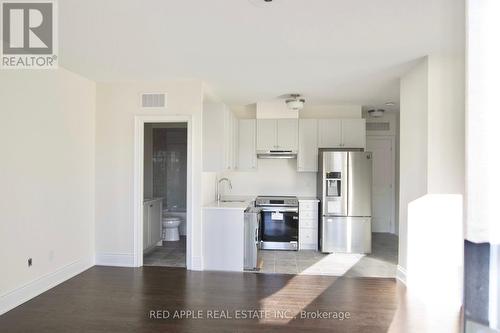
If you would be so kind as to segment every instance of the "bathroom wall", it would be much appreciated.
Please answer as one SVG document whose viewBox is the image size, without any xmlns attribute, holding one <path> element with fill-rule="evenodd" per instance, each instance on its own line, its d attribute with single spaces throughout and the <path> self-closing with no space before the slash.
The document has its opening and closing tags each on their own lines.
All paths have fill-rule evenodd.
<svg viewBox="0 0 500 333">
<path fill-rule="evenodd" d="M 163 207 L 172 211 L 186 212 L 186 207 L 187 153 L 187 128 L 174 128 L 170 129 L 158 128 L 153 128 L 153 193 L 154 197 L 163 197 Z"/>
</svg>

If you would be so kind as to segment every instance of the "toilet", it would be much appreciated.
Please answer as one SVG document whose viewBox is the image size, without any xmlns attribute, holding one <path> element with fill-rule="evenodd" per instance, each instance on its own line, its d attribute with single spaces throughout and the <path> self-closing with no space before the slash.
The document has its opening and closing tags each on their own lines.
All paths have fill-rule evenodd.
<svg viewBox="0 0 500 333">
<path fill-rule="evenodd" d="M 165 241 L 179 241 L 180 237 L 179 236 L 179 226 L 181 222 L 181 220 L 179 217 L 173 216 L 164 211 L 163 213 L 162 224 L 162 240 Z"/>
</svg>

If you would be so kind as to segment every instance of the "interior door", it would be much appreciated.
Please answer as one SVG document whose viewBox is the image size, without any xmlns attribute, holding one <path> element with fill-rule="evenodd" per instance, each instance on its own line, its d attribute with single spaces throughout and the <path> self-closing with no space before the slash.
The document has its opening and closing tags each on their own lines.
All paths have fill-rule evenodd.
<svg viewBox="0 0 500 333">
<path fill-rule="evenodd" d="M 152 203 L 152 207 L 153 206 L 150 210 L 150 217 L 149 215 L 150 223 L 150 244 L 152 245 L 156 245 L 161 239 L 161 223 L 162 219 L 161 214 L 162 214 L 161 209 L 161 205 L 162 205 L 160 200 L 157 200 Z"/>
<path fill-rule="evenodd" d="M 368 137 L 367 144 L 367 150 L 373 153 L 373 177 L 372 196 L 373 200 L 372 219 L 372 228 L 374 232 L 394 232 L 393 228 L 394 196 L 394 165 L 392 155 L 392 138 L 378 138 Z"/>
<path fill-rule="evenodd" d="M 149 215 L 150 207 L 149 209 L 150 204 L 151 203 L 147 202 L 143 204 L 143 250 L 145 250 L 149 247 L 150 243 L 150 230 Z"/>
</svg>

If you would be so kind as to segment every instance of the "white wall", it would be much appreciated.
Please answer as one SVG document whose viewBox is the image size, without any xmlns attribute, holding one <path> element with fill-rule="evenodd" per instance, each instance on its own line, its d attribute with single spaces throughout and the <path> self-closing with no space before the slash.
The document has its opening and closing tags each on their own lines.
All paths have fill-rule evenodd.
<svg viewBox="0 0 500 333">
<path fill-rule="evenodd" d="M 500 179 L 500 157 L 498 153 L 498 144 L 500 140 L 500 123 L 498 78 L 500 77 L 500 45 L 498 41 L 500 2 L 496 0 L 468 0 L 468 16 L 467 35 L 468 39 L 467 68 L 468 83 L 467 90 L 467 210 L 466 238 L 475 243 L 489 242 L 495 244 L 500 244 L 500 226 L 498 214 Z"/>
<path fill-rule="evenodd" d="M 406 268 L 406 257 L 408 208 L 408 204 L 414 200 L 426 194 L 427 190 L 427 117 L 428 91 L 428 67 L 427 58 L 425 58 L 414 68 L 401 79 L 400 100 L 400 170 L 399 193 L 399 265 Z"/>
<path fill-rule="evenodd" d="M 225 184 L 223 194 L 230 195 L 286 195 L 309 196 L 316 196 L 316 173 L 306 172 L 296 172 L 296 159 L 289 160 L 285 159 L 258 159 L 258 167 L 256 171 L 252 172 L 225 172 L 222 176 L 227 177 L 232 181 L 233 188 L 230 192 Z"/>
<path fill-rule="evenodd" d="M 400 232 L 399 247 L 400 251 L 399 266 L 406 267 L 407 261 L 407 237 L 408 205 L 413 201 L 427 194 L 454 194 L 463 196 L 464 192 L 465 172 L 465 131 L 464 127 L 465 111 L 464 83 L 465 85 L 464 52 L 433 54 L 425 58 L 401 79 L 400 144 Z M 462 222 L 458 221 L 455 228 L 462 230 Z"/>
<path fill-rule="evenodd" d="M 434 54 L 428 57 L 428 95 L 429 101 L 428 110 L 428 193 L 464 194 L 465 172 L 465 69 L 464 51 L 450 54 Z"/>
<path fill-rule="evenodd" d="M 0 149 L 2 153 L 0 169 L 0 259 L 2 270 L 0 281 L 0 314 L 21 301 L 30 298 L 93 264 L 94 252 L 94 146 L 95 124 L 95 83 L 60 68 L 58 70 L 22 71 L 2 71 L 0 76 Z M 27 261 L 31 256 L 34 265 L 28 268 Z"/>
<path fill-rule="evenodd" d="M 362 105 L 308 105 L 306 104 L 304 108 L 300 113 L 299 118 L 358 118 L 362 118 Z"/>
<path fill-rule="evenodd" d="M 283 99 L 270 102 L 267 102 L 242 106 L 231 106 L 230 108 L 236 116 L 237 118 L 244 119 L 269 118 L 297 118 L 297 112 L 294 112 L 286 108 L 284 101 Z M 299 118 L 362 118 L 362 105 L 312 105 L 306 102 L 304 109 L 298 113 Z"/>
<path fill-rule="evenodd" d="M 101 83 L 97 85 L 96 140 L 96 254 L 101 258 L 106 258 L 112 261 L 116 259 L 123 263 L 132 265 L 134 245 L 133 225 L 134 125 L 134 116 L 139 115 L 190 115 L 192 119 L 192 180 L 193 188 L 191 200 L 193 209 L 192 214 L 193 227 L 192 232 L 192 246 L 191 250 L 194 268 L 201 268 L 201 211 L 203 187 L 202 168 L 202 83 L 198 81 L 186 81 L 158 83 L 147 82 L 121 83 Z M 162 91 L 167 93 L 168 110 L 144 110 L 139 107 L 140 93 L 150 91 Z"/>
</svg>

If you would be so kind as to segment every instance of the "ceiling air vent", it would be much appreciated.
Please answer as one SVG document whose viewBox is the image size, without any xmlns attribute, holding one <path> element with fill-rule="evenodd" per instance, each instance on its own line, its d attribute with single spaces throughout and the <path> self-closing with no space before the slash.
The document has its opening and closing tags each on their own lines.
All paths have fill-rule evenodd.
<svg viewBox="0 0 500 333">
<path fill-rule="evenodd" d="M 164 93 L 144 93 L 142 94 L 141 95 L 141 104 L 142 108 L 166 108 L 166 94 Z"/>
<path fill-rule="evenodd" d="M 390 129 L 390 123 L 388 122 L 366 122 L 366 130 L 369 131 L 389 131 Z"/>
</svg>

